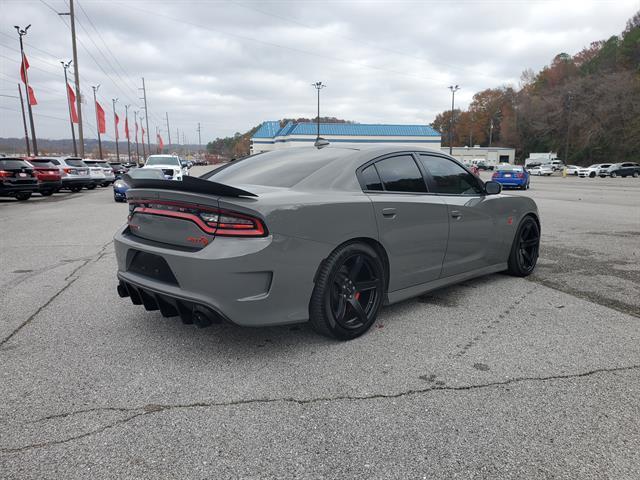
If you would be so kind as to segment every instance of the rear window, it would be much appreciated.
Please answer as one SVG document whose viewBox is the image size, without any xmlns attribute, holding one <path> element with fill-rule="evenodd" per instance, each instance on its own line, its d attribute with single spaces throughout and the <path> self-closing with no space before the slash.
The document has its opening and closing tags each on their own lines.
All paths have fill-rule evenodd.
<svg viewBox="0 0 640 480">
<path fill-rule="evenodd" d="M 105 168 L 111 168 L 111 166 L 106 162 L 98 162 L 97 164 L 102 167 Z"/>
<path fill-rule="evenodd" d="M 5 160 L 0 160 L 0 168 L 15 169 L 26 168 L 30 168 L 28 164 L 25 161 L 17 159 L 3 159 Z"/>
<path fill-rule="evenodd" d="M 340 156 L 344 155 L 343 151 L 326 149 L 316 150 L 294 148 L 284 151 L 277 151 L 261 153 L 232 163 L 216 171 L 206 179 L 213 181 L 228 184 L 248 184 L 278 187 L 291 187 L 303 180 Z"/>
<path fill-rule="evenodd" d="M 35 167 L 42 168 L 46 168 L 57 169 L 57 167 L 51 162 L 49 161 L 33 160 L 28 161 Z"/>
<path fill-rule="evenodd" d="M 82 160 L 78 159 L 67 159 L 66 162 L 67 165 L 75 167 L 86 167 L 86 165 Z"/>
</svg>

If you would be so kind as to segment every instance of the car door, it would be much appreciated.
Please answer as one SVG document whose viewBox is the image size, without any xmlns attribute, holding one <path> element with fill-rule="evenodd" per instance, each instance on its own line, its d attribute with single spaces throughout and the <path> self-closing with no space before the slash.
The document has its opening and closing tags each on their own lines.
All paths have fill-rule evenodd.
<svg viewBox="0 0 640 480">
<path fill-rule="evenodd" d="M 442 278 L 474 270 L 497 263 L 502 246 L 502 236 L 497 224 L 497 204 L 498 196 L 486 196 L 481 181 L 452 159 L 434 154 L 418 153 L 418 159 L 427 176 L 427 180 L 430 191 L 439 195 L 447 205 L 449 220 L 449 235 L 447 251 L 443 263 Z"/>
<path fill-rule="evenodd" d="M 389 291 L 394 291 L 435 280 L 439 278 L 446 249 L 448 233 L 448 218 L 447 205 L 441 197 L 429 193 L 422 173 L 412 152 L 381 157 L 359 169 L 358 177 L 364 190 L 372 201 L 375 211 L 380 240 L 389 257 L 390 271 Z"/>
</svg>

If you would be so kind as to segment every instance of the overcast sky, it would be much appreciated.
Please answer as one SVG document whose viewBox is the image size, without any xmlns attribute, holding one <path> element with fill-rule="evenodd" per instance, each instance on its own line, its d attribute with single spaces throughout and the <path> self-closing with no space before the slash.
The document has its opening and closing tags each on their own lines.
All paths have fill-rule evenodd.
<svg viewBox="0 0 640 480">
<path fill-rule="evenodd" d="M 451 107 L 448 85 L 461 84 L 456 99 L 457 106 L 466 107 L 475 91 L 507 84 L 517 86 L 521 72 L 528 67 L 537 71 L 561 51 L 573 54 L 593 41 L 621 33 L 628 19 L 640 8 L 640 0 L 589 1 L 537 0 L 450 0 L 394 1 L 282 0 L 278 1 L 152 0 L 108 1 L 76 0 L 80 77 L 84 96 L 85 136 L 96 138 L 91 85 L 100 84 L 98 99 L 110 115 L 112 98 L 118 97 L 117 109 L 124 118 L 124 104 L 131 104 L 131 111 L 141 109 L 137 89 L 145 76 L 152 132 L 158 125 L 166 133 L 164 114 L 168 112 L 174 142 L 176 127 L 185 133 L 188 142 L 197 143 L 196 123 L 202 123 L 202 141 L 243 132 L 265 120 L 300 116 L 315 117 L 315 91 L 310 84 L 321 79 L 327 86 L 322 92 L 321 114 L 366 123 L 430 123 L 438 112 Z M 18 101 L 5 95 L 16 95 L 19 78 L 19 45 L 14 25 L 32 25 L 24 41 L 30 65 L 29 76 L 40 105 L 34 107 L 36 134 L 44 138 L 70 138 L 62 67 L 58 61 L 72 57 L 68 17 L 59 17 L 54 11 L 68 11 L 67 1 L 0 0 L 0 137 L 23 136 Z M 112 119 L 108 116 L 108 139 L 113 137 Z"/>
</svg>

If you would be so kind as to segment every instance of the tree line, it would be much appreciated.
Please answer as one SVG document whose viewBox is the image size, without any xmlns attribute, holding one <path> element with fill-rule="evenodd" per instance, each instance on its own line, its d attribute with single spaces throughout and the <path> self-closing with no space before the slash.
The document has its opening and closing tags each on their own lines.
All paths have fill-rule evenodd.
<svg viewBox="0 0 640 480">
<path fill-rule="evenodd" d="M 554 151 L 569 164 L 583 164 L 600 161 L 640 160 L 640 10 L 628 22 L 623 32 L 606 40 L 595 41 L 574 56 L 564 53 L 558 54 L 550 64 L 537 73 L 530 70 L 523 72 L 519 89 L 509 86 L 486 89 L 475 94 L 467 110 L 446 111 L 437 115 L 431 126 L 442 133 L 443 146 L 448 146 L 449 130 L 453 113 L 452 142 L 454 146 L 475 145 L 516 147 L 516 157 L 523 159 L 531 152 Z"/>
</svg>

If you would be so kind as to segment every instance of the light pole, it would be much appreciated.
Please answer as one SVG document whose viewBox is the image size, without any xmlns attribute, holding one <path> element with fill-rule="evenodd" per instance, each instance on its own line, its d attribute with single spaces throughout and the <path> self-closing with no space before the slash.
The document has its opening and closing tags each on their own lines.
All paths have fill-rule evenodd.
<svg viewBox="0 0 640 480">
<path fill-rule="evenodd" d="M 35 156 L 38 156 L 38 151 L 37 142 L 30 98 L 30 90 L 27 69 L 25 66 L 25 59 L 23 41 L 22 37 L 26 35 L 29 28 L 32 25 L 30 24 L 23 29 L 18 26 L 13 26 L 17 31 L 19 38 L 21 57 L 21 69 L 24 79 L 28 111 L 32 137 L 32 143 Z"/>
<path fill-rule="evenodd" d="M 459 90 L 460 88 L 459 85 L 457 85 L 447 87 L 451 90 L 452 94 L 452 103 L 450 119 L 449 132 L 449 154 L 452 155 L 452 151 L 453 129 L 454 106 L 455 95 L 455 92 Z"/>
<path fill-rule="evenodd" d="M 130 138 L 128 119 L 128 108 L 131 106 L 128 104 L 126 105 L 125 106 L 125 133 L 127 140 L 127 145 L 128 161 L 130 164 L 131 158 Z"/>
<path fill-rule="evenodd" d="M 118 118 L 116 112 L 115 105 L 118 100 L 118 98 L 113 98 L 112 101 L 113 114 L 114 122 L 115 140 L 116 148 L 117 161 L 118 163 L 120 162 L 119 153 L 118 136 L 119 138 L 118 129 Z"/>
<path fill-rule="evenodd" d="M 566 99 L 567 115 L 567 128 L 565 142 L 565 147 L 564 164 L 568 166 L 569 159 L 568 155 L 569 149 L 570 131 L 571 123 L 572 108 L 573 92 L 568 90 Z"/>
<path fill-rule="evenodd" d="M 67 98 L 69 117 L 72 136 L 74 156 L 77 157 L 78 153 L 75 134 L 75 129 L 73 125 L 73 121 L 71 100 L 69 96 L 69 92 L 68 79 L 67 71 L 71 64 L 72 64 L 72 60 L 67 62 L 61 61 L 64 71 L 65 83 L 65 89 L 67 94 Z"/>
<path fill-rule="evenodd" d="M 98 139 L 99 153 L 99 159 L 103 159 L 100 131 L 100 122 L 98 114 L 98 106 L 97 102 L 96 93 L 100 86 L 100 84 L 97 85 L 92 87 L 94 99 L 94 105 L 96 117 L 96 123 Z"/>
<path fill-rule="evenodd" d="M 317 135 L 316 142 L 319 142 L 321 140 L 320 133 L 320 90 L 326 87 L 321 81 L 313 83 L 312 82 L 312 86 L 317 90 Z"/>
</svg>

